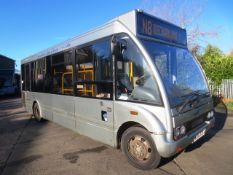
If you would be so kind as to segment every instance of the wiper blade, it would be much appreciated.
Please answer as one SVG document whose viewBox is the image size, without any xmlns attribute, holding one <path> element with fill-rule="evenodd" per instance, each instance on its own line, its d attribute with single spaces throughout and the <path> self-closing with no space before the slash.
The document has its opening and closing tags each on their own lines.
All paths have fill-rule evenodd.
<svg viewBox="0 0 233 175">
<path fill-rule="evenodd" d="M 201 96 L 208 97 L 211 95 L 210 92 L 204 92 L 206 93 L 202 93 Z"/>
<path fill-rule="evenodd" d="M 205 95 L 197 91 L 195 91 L 190 94 L 189 95 L 187 99 L 182 103 L 178 109 L 178 111 L 179 113 L 183 111 L 183 110 L 187 104 L 191 104 L 198 99 L 198 97 L 203 95 Z"/>
</svg>

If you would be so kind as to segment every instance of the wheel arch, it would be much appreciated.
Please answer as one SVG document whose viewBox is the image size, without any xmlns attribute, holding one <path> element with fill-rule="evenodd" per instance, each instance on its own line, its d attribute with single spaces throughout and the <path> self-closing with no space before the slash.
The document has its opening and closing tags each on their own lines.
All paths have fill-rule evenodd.
<svg viewBox="0 0 233 175">
<path fill-rule="evenodd" d="M 153 114 L 150 112 L 144 109 L 140 109 L 138 107 L 138 111 L 140 110 L 140 113 L 143 115 L 139 115 L 137 118 L 133 118 L 133 120 L 129 120 L 122 123 L 120 124 L 118 128 L 115 136 L 116 140 L 116 147 L 119 148 L 120 148 L 121 139 L 122 135 L 128 128 L 133 127 L 135 126 L 140 127 L 146 130 L 150 133 L 152 133 L 156 135 L 164 135 L 166 132 L 166 130 L 164 126 L 158 118 L 158 117 Z M 157 144 L 155 140 L 154 139 L 155 144 Z M 127 118 L 129 119 L 129 117 Z"/>
<path fill-rule="evenodd" d="M 33 100 L 32 107 L 32 111 L 34 114 L 34 110 L 33 112 L 34 108 L 33 110 L 35 104 L 37 104 L 39 109 L 39 113 L 42 118 L 42 109 L 40 104 L 38 100 Z"/>
<path fill-rule="evenodd" d="M 117 132 L 117 145 L 116 145 L 118 149 L 120 148 L 121 140 L 123 134 L 128 128 L 133 127 L 139 127 L 143 128 L 148 131 L 148 129 L 141 124 L 137 122 L 133 121 L 129 121 L 124 123 L 119 127 L 119 128 Z"/>
</svg>

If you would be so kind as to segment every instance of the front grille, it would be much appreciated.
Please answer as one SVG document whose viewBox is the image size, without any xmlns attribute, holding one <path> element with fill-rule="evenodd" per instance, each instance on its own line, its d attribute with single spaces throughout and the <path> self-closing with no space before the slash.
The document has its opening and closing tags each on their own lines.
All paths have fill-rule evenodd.
<svg viewBox="0 0 233 175">
<path fill-rule="evenodd" d="M 186 131 L 187 133 L 192 130 L 199 127 L 201 125 L 207 120 L 207 113 L 205 113 L 200 116 L 186 123 Z"/>
</svg>

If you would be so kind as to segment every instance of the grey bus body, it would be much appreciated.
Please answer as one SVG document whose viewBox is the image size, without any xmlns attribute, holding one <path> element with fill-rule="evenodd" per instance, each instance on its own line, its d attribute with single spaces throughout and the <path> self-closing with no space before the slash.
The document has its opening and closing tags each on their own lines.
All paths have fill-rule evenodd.
<svg viewBox="0 0 233 175">
<path fill-rule="evenodd" d="M 148 131 L 156 147 L 158 154 L 162 157 L 170 157 L 184 149 L 204 135 L 214 125 L 213 104 L 211 95 L 207 93 L 199 96 L 195 93 L 187 93 L 182 96 L 175 95 L 171 97 L 169 94 L 168 86 L 159 67 L 163 67 L 171 79 L 172 87 L 172 94 L 187 92 L 191 92 L 191 88 L 180 91 L 174 84 L 179 84 L 178 81 L 187 83 L 187 79 L 183 80 L 178 67 L 171 71 L 165 68 L 167 64 L 172 65 L 172 61 L 168 62 L 158 61 L 159 66 L 154 63 L 149 50 L 144 43 L 148 43 L 152 42 L 165 47 L 167 46 L 181 49 L 183 50 L 175 55 L 184 55 L 187 51 L 186 34 L 185 30 L 149 15 L 139 10 L 135 10 L 128 13 L 124 14 L 93 30 L 82 35 L 66 41 L 22 60 L 22 94 L 26 109 L 31 113 L 35 113 L 33 106 L 37 103 L 38 113 L 39 116 L 94 139 L 115 147 L 119 147 L 124 132 L 131 127 L 138 126 Z M 111 80 L 107 84 L 103 86 L 104 81 L 99 81 L 98 76 L 106 73 L 97 74 L 98 67 L 94 69 L 83 61 L 90 48 L 98 48 L 101 44 L 95 46 L 95 43 L 104 40 L 109 44 L 111 64 L 104 64 L 104 59 L 96 56 L 104 51 L 92 52 L 97 61 L 94 61 L 93 65 L 98 66 L 100 63 L 105 65 L 110 65 L 112 73 L 107 77 Z M 34 84 L 55 74 L 58 80 L 63 83 L 61 91 L 50 90 L 44 85 L 41 91 L 36 88 Z M 71 69 L 67 64 L 65 69 L 70 71 L 60 75 L 54 61 L 57 54 L 63 52 L 69 53 L 71 59 L 69 64 L 74 67 Z M 141 65 L 145 66 L 144 73 L 148 68 L 151 80 L 149 81 L 146 75 L 141 76 L 143 72 L 131 58 L 138 54 L 143 61 L 138 61 Z M 200 76 L 192 81 L 202 80 L 206 90 L 206 80 L 201 67 L 195 59 L 189 56 L 186 60 L 190 59 L 194 60 L 196 70 L 200 71 Z M 71 92 L 67 95 L 63 86 L 66 76 L 72 72 L 72 88 L 66 90 Z M 54 65 L 51 75 L 44 72 L 44 69 L 39 70 L 41 63 L 46 67 L 49 65 Z M 154 53 L 156 60 L 164 60 L 166 52 L 162 54 L 159 51 Z M 118 88 L 119 84 L 126 84 L 129 80 L 133 86 L 129 86 L 125 85 L 121 93 Z M 136 48 L 135 54 L 127 53 L 131 46 Z M 88 80 L 82 77 L 82 81 L 78 81 L 81 75 L 93 77 Z M 124 82 L 120 83 L 118 82 L 119 77 L 126 77 Z M 43 63 L 35 62 L 43 58 Z M 36 67 L 38 69 L 37 73 L 32 73 Z M 195 84 L 195 90 L 200 86 Z M 94 93 L 99 90 L 101 93 Z M 97 59 L 102 59 L 99 63 Z M 108 69 L 102 68 L 106 72 Z M 142 29 L 140 29 L 140 20 Z M 183 32 L 184 36 L 179 34 Z M 94 46 L 89 48 L 90 44 Z M 209 92 L 208 86 L 206 92 Z M 78 69 L 82 69 L 84 73 Z M 149 90 L 152 89 L 153 93 Z"/>
</svg>

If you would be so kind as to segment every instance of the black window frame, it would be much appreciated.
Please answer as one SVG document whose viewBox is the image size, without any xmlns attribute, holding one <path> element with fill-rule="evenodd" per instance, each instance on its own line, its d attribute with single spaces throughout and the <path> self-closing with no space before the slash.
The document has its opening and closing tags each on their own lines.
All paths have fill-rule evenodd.
<svg viewBox="0 0 233 175">
<path fill-rule="evenodd" d="M 25 75 L 24 73 L 25 77 L 24 76 L 25 80 L 25 84 L 24 82 L 25 86 L 25 91 L 31 91 L 31 75 L 30 71 L 31 73 L 30 69 L 31 65 L 30 67 L 30 62 L 23 65 L 26 67 L 24 67 Z M 28 67 L 28 73 L 27 70 L 27 65 Z"/>
<path fill-rule="evenodd" d="M 117 60 L 115 57 L 114 62 L 114 82 L 115 80 L 114 85 L 114 97 L 115 101 L 118 101 L 127 102 L 141 104 L 145 104 L 153 106 L 164 107 L 164 103 L 161 92 L 160 88 L 159 88 L 157 80 L 155 76 L 153 74 L 152 76 L 154 80 L 158 87 L 158 91 L 161 102 L 161 104 L 159 104 L 148 102 L 140 101 L 128 100 L 124 100 L 117 98 Z M 124 32 L 120 32 L 122 33 L 118 33 L 111 36 L 116 40 L 116 38 L 120 36 L 120 35 L 124 35 L 130 38 L 132 43 L 134 43 L 137 47 L 137 45 L 129 35 L 130 34 L 128 34 Z M 148 67 L 150 68 L 149 64 L 145 58 L 144 59 L 144 60 Z M 143 55 L 143 54 L 139 48 L 139 52 Z"/>
<path fill-rule="evenodd" d="M 109 35 L 111 36 L 103 37 L 103 38 L 88 42 L 84 44 L 79 45 L 65 50 L 51 54 L 45 56 L 31 61 L 26 63 L 22 64 L 22 74 L 25 76 L 22 76 L 23 83 L 22 90 L 34 92 L 61 95 L 75 96 L 85 98 L 90 98 L 106 100 L 113 100 L 114 98 L 114 74 L 116 74 L 112 71 L 114 70 L 114 65 L 112 51 L 111 44 L 112 36 L 114 35 Z M 85 82 L 78 81 L 76 70 L 76 55 L 77 57 L 76 50 L 78 49 L 92 45 L 92 46 L 99 43 L 103 42 L 104 41 L 108 41 L 109 45 L 109 60 L 111 60 L 111 80 L 105 80 L 101 81 L 99 80 L 95 80 L 90 82 L 86 81 L 85 83 L 93 83 L 97 85 L 106 83 L 110 84 L 111 90 L 110 94 L 110 98 L 105 98 L 107 97 L 101 98 L 102 97 L 79 96 L 77 93 L 77 88 L 76 88 L 78 83 L 83 83 Z M 31 80 L 32 76 L 32 72 L 30 72 L 35 70 L 31 70 L 31 65 L 35 63 L 37 61 L 41 59 L 45 59 L 46 64 L 47 64 L 47 58 L 50 62 L 50 68 L 49 68 L 52 74 L 52 69 L 54 65 L 58 65 L 62 63 L 57 63 L 53 64 L 53 57 L 55 56 L 63 53 L 65 55 L 66 52 L 70 52 L 71 51 L 72 52 L 71 59 L 71 64 L 73 68 L 73 83 L 72 81 L 73 87 L 73 94 L 71 95 L 59 93 L 56 93 L 52 90 L 48 92 L 45 91 L 45 83 L 46 75 L 42 75 L 44 76 L 43 83 L 43 91 L 35 91 L 31 88 L 32 84 Z M 29 76 L 30 86 L 29 90 L 26 90 L 26 65 L 29 65 Z M 44 71 L 48 71 L 47 65 L 43 69 L 47 69 Z M 63 66 L 65 61 L 64 59 Z M 95 66 L 94 64 L 94 68 L 95 70 Z"/>
<path fill-rule="evenodd" d="M 84 98 L 88 98 L 104 100 L 111 100 L 111 102 L 114 98 L 114 74 L 113 69 L 114 71 L 114 65 L 112 51 L 111 44 L 112 36 L 113 35 L 109 36 L 99 39 L 89 42 L 86 43 L 78 46 L 74 48 L 75 50 L 74 66 L 75 72 L 76 78 L 75 76 L 74 89 L 74 95 L 78 97 Z M 106 80 L 100 81 L 96 80 L 92 81 L 78 81 L 77 72 L 76 63 L 77 65 L 77 50 L 80 49 L 87 47 L 93 47 L 93 45 L 103 42 L 104 41 L 108 41 L 109 43 L 109 57 L 111 61 L 111 69 L 112 75 L 111 79 L 113 80 Z M 90 96 L 86 96 L 78 95 L 77 85 L 84 84 L 93 84 L 97 85 L 99 84 L 103 84 L 105 83 L 109 83 L 111 87 L 110 98 L 105 98 Z M 93 58 L 93 63 L 94 71 L 96 67 L 95 65 L 95 61 Z"/>
<path fill-rule="evenodd" d="M 49 92 L 50 94 L 63 95 L 70 96 L 74 96 L 75 94 L 74 83 L 76 80 L 74 74 L 75 76 L 75 70 L 74 72 L 75 68 L 74 61 L 75 60 L 74 53 L 74 49 L 73 47 L 68 49 L 46 56 L 46 58 L 49 57 L 50 61 L 50 71 L 54 72 L 52 71 L 53 67 L 59 66 L 61 65 L 66 66 L 65 58 L 65 54 L 69 52 L 71 53 L 71 57 L 70 64 L 72 67 L 73 73 L 72 80 L 73 78 L 72 82 L 72 86 L 71 84 L 72 90 L 72 94 L 66 94 L 58 93 L 54 92 L 53 87 L 54 89 L 54 85 L 52 82 L 52 88 L 51 92 Z M 64 58 L 63 62 L 53 63 L 53 57 L 55 57 L 61 54 L 62 54 L 63 54 L 63 58 Z M 53 78 L 53 74 L 52 72 L 51 78 Z"/>
</svg>

